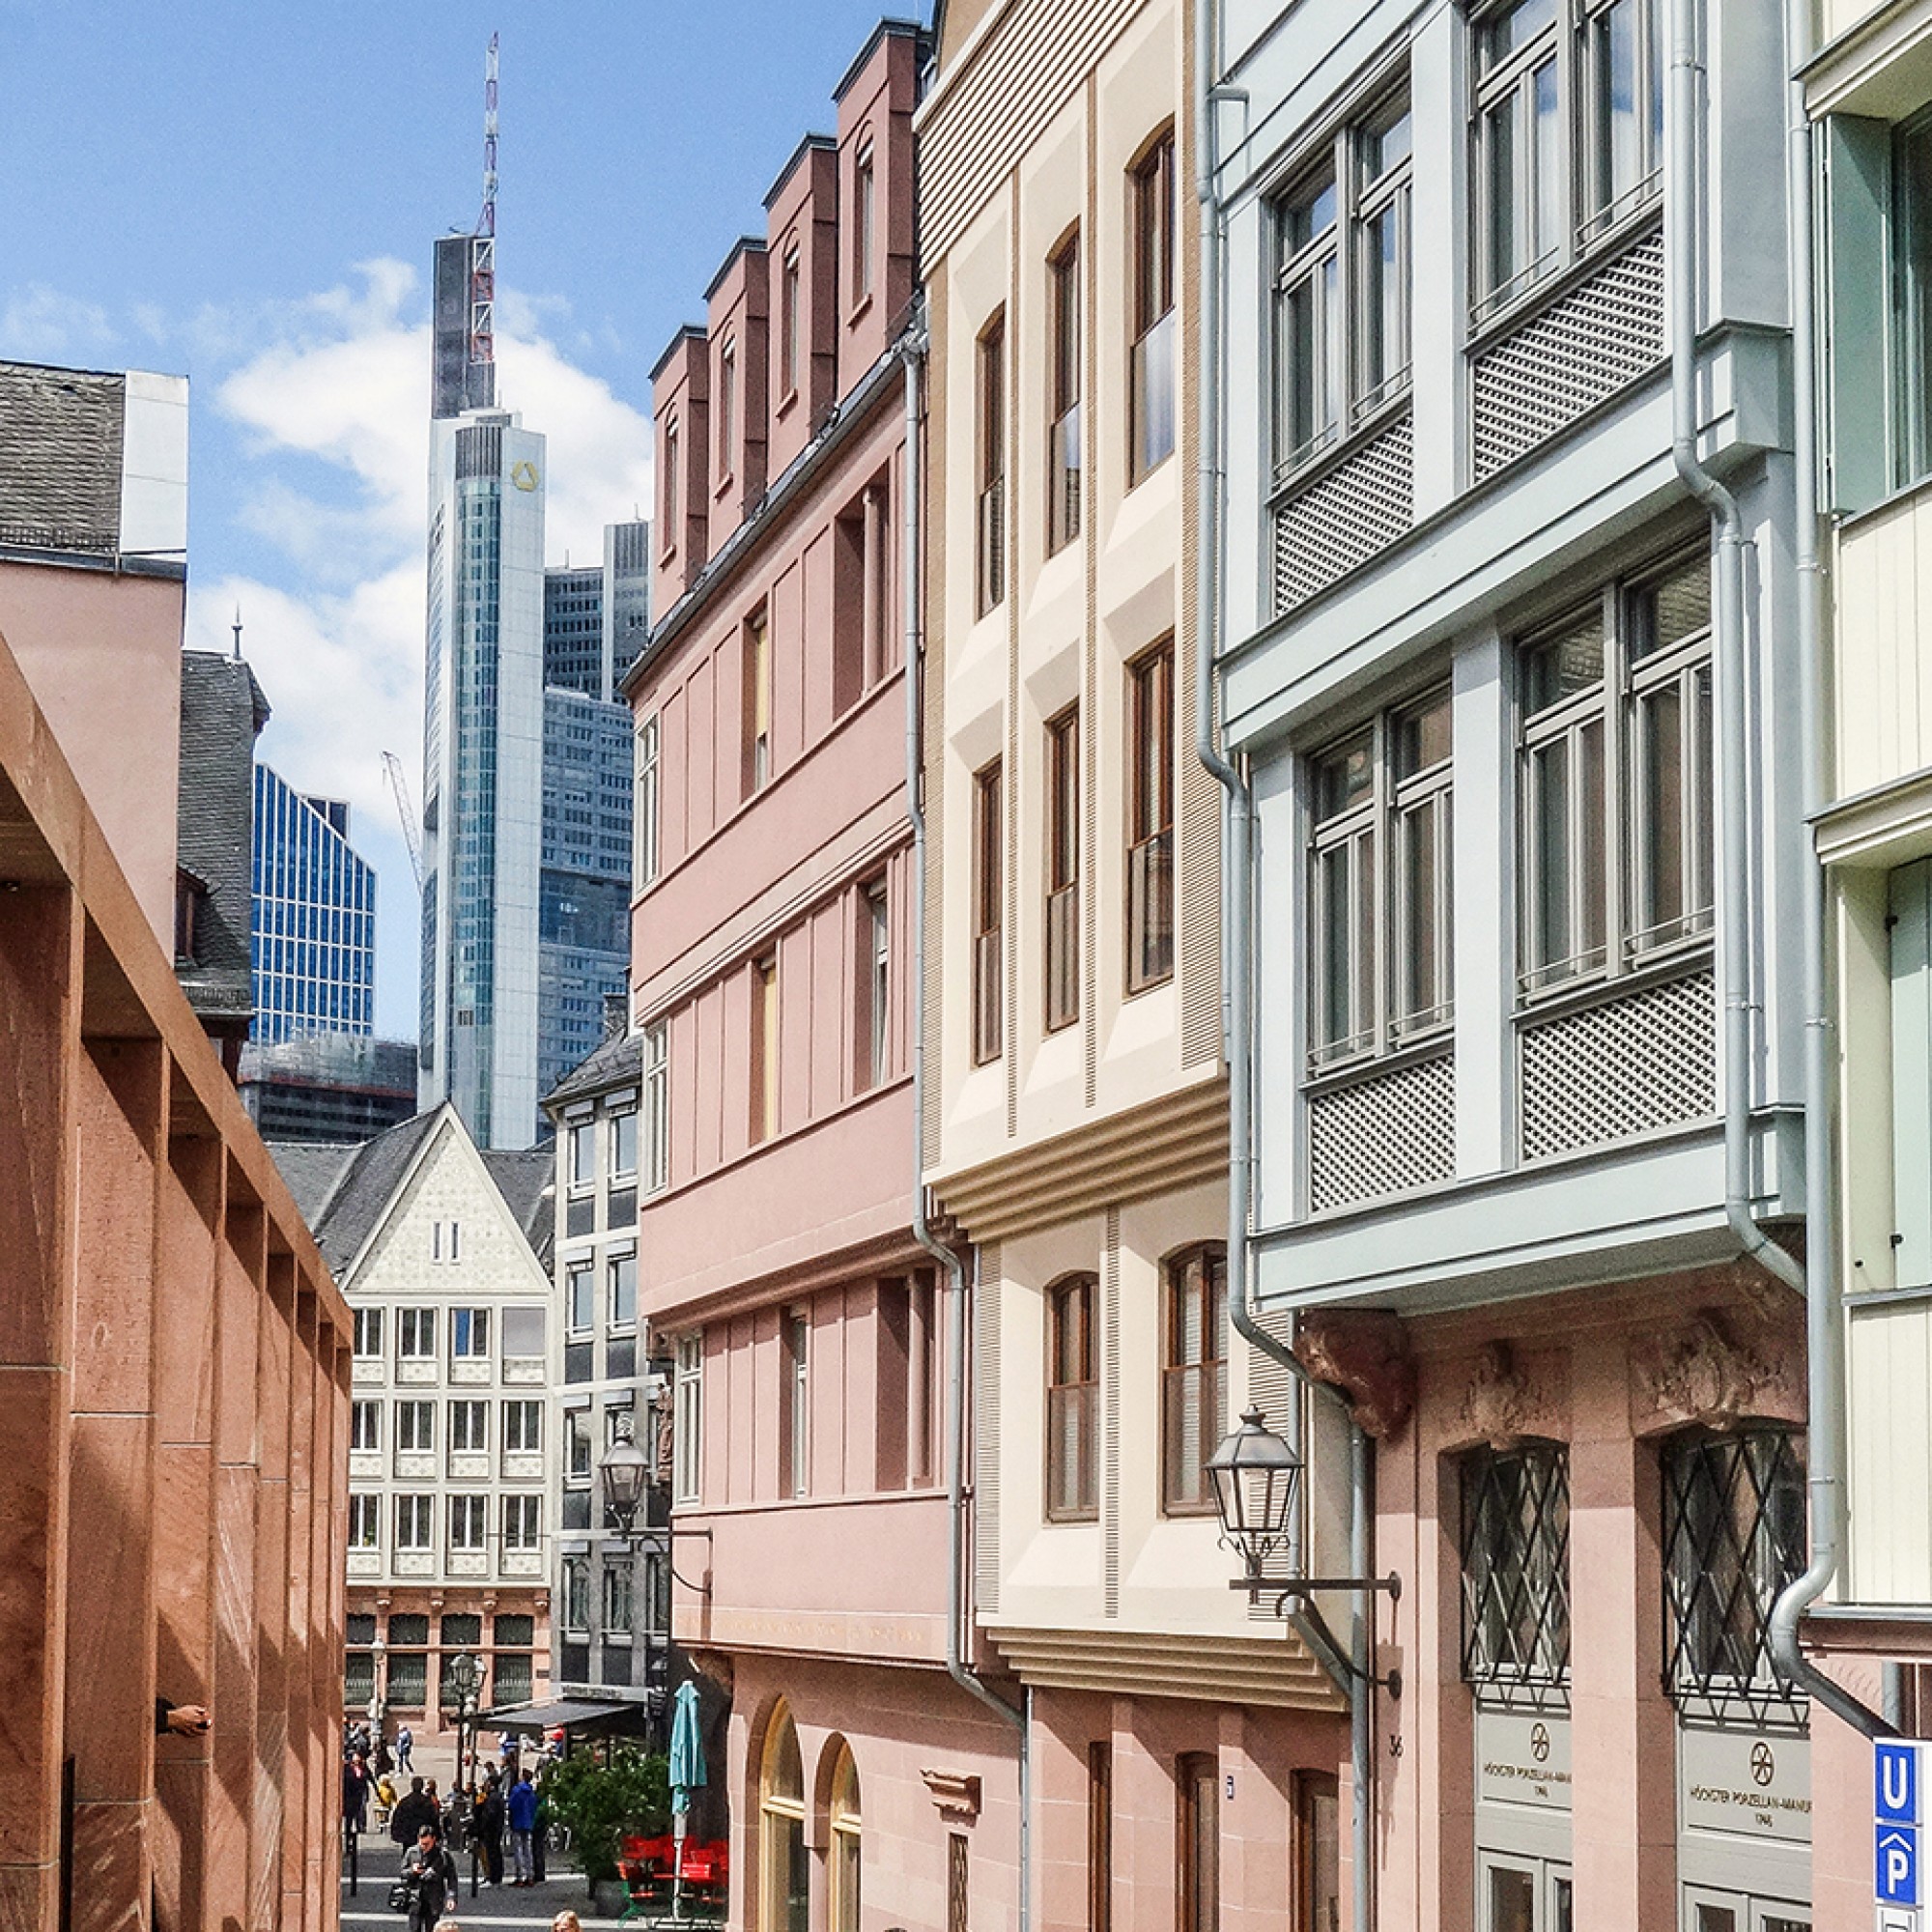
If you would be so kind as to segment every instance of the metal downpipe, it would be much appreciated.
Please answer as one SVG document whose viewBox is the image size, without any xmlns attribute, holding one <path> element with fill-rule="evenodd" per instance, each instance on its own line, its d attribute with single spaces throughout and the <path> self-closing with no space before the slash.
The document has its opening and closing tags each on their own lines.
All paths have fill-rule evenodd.
<svg viewBox="0 0 1932 1932">
<path fill-rule="evenodd" d="M 1835 1079 L 1836 1037 L 1827 968 L 1825 869 L 1812 852 L 1804 866 L 1803 914 L 1805 1034 L 1804 1065 L 1809 1565 L 1779 1596 L 1770 1620 L 1773 1659 L 1781 1671 L 1856 1730 L 1872 1737 L 1896 1734 L 1895 1670 L 1887 1676 L 1887 1714 L 1881 1718 L 1812 1664 L 1800 1647 L 1801 1618 L 1831 1585 L 1841 1562 L 1845 1525 L 1846 1407 L 1844 1315 L 1838 1247 Z M 1804 772 L 1803 808 L 1807 827 L 1829 801 L 1826 659 L 1823 633 L 1818 496 L 1813 155 L 1804 86 L 1796 77 L 1809 58 L 1811 34 L 1808 0 L 1786 0 L 1787 181 L 1794 388 L 1795 552 Z"/>
<path fill-rule="evenodd" d="M 1220 613 L 1222 459 L 1222 234 L 1216 174 L 1214 108 L 1219 0 L 1199 0 L 1194 10 L 1193 102 L 1198 210 L 1201 350 L 1198 405 L 1195 716 L 1197 756 L 1224 791 L 1227 806 L 1222 926 L 1224 1052 L 1230 1082 L 1229 1215 L 1227 1236 L 1228 1309 L 1232 1326 L 1252 1348 L 1286 1369 L 1297 1383 L 1349 1409 L 1339 1391 L 1311 1378 L 1291 1349 L 1259 1325 L 1251 1308 L 1249 1230 L 1253 1188 L 1252 1096 L 1252 903 L 1254 800 L 1246 779 L 1219 745 L 1215 714 L 1215 673 Z M 1374 1910 L 1373 1756 L 1374 1689 L 1369 1680 L 1374 1594 L 1360 1591 L 1354 1598 L 1350 1659 L 1339 1658 L 1310 1620 L 1293 1614 L 1287 1620 L 1350 1697 L 1351 1745 L 1352 1932 L 1370 1932 Z M 1353 1575 L 1364 1578 L 1374 1572 L 1374 1524 L 1370 1492 L 1372 1457 L 1365 1434 L 1350 1413 L 1350 1556 Z M 1298 1453 L 1303 1451 L 1301 1406 L 1295 1404 L 1282 1433 Z M 1300 1567 L 1299 1520 L 1291 1525 L 1290 1565 Z"/>
<path fill-rule="evenodd" d="M 903 586 L 906 797 L 913 840 L 910 1047 L 913 1124 L 912 1234 L 950 1276 L 947 1473 L 949 1518 L 946 1639 L 947 1672 L 957 1685 L 1016 1729 L 1019 1814 L 1018 1932 L 1031 1928 L 1031 1728 L 1028 1712 L 1013 1707 L 985 1685 L 966 1662 L 965 1548 L 967 1525 L 964 1464 L 968 1421 L 968 1276 L 958 1252 L 936 1237 L 930 1226 L 923 1168 L 926 827 L 923 804 L 921 561 L 922 384 L 927 343 L 923 313 L 908 330 L 900 349 L 904 369 L 904 472 L 901 565 Z"/>
</svg>

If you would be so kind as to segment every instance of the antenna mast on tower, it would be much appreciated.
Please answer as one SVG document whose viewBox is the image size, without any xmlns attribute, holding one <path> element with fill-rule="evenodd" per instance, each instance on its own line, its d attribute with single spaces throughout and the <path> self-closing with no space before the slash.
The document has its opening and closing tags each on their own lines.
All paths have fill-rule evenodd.
<svg viewBox="0 0 1932 1932">
<path fill-rule="evenodd" d="M 471 245 L 469 358 L 473 365 L 494 363 L 494 261 L 497 184 L 498 64 L 498 36 L 493 32 L 486 56 L 484 141 L 483 203 Z"/>
</svg>

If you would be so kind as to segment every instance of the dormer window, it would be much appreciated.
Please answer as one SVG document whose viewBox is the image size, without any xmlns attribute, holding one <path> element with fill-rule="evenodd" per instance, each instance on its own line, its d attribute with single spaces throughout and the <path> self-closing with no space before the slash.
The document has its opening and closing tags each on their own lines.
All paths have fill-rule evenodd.
<svg viewBox="0 0 1932 1932">
<path fill-rule="evenodd" d="M 873 150 L 869 141 L 859 151 L 855 187 L 854 285 L 856 298 L 863 299 L 872 292 L 874 272 L 875 174 Z"/>
</svg>

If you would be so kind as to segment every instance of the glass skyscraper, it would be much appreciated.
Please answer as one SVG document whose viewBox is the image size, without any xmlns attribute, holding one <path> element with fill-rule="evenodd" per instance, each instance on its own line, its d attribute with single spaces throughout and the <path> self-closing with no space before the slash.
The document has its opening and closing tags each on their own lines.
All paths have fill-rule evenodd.
<svg viewBox="0 0 1932 1932">
<path fill-rule="evenodd" d="M 348 842 L 349 808 L 344 802 L 299 794 L 266 764 L 254 763 L 250 949 L 256 1011 L 252 1038 L 270 1044 L 316 1033 L 368 1037 L 373 1033 L 376 873 Z"/>
</svg>

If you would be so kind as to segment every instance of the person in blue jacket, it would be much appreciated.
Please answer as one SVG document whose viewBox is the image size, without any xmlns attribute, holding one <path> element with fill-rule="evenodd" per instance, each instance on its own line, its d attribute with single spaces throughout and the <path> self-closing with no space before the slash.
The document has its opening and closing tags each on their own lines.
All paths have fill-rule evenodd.
<svg viewBox="0 0 1932 1932">
<path fill-rule="evenodd" d="M 507 1818 L 510 1836 L 514 1876 L 510 1883 L 518 1888 L 534 1885 L 532 1842 L 537 1818 L 538 1797 L 527 1771 L 520 1769 L 507 1800 Z"/>
</svg>

